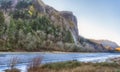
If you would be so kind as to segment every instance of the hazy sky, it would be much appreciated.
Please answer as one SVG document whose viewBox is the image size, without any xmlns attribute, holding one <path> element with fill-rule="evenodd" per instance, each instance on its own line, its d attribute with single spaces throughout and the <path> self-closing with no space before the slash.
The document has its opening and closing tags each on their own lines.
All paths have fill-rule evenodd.
<svg viewBox="0 0 120 72">
<path fill-rule="evenodd" d="M 75 14 L 78 20 L 78 22 L 79 34 L 85 37 L 86 38 L 99 39 L 97 40 L 101 39 L 110 40 L 115 42 L 119 44 L 120 46 L 120 0 L 43 0 L 45 3 L 51 6 L 60 11 L 64 10 L 71 11 Z"/>
</svg>

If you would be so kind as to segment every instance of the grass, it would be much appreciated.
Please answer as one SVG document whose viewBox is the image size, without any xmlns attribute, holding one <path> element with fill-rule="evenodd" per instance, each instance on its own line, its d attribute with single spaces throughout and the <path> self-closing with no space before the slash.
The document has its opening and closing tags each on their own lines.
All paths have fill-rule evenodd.
<svg viewBox="0 0 120 72">
<path fill-rule="evenodd" d="M 48 64 L 43 65 L 42 68 L 46 68 L 56 70 L 65 69 L 74 68 L 82 65 L 78 62 L 76 61 L 69 61 L 67 62 L 60 62 L 56 63 Z"/>
<path fill-rule="evenodd" d="M 47 64 L 43 65 L 42 68 L 47 69 L 48 69 L 49 72 L 120 72 L 120 65 L 119 65 L 115 63 L 105 63 L 107 62 L 99 63 L 83 63 L 75 61 L 72 61 L 68 62 L 61 62 L 57 63 Z"/>
<path fill-rule="evenodd" d="M 31 71 L 31 70 L 27 72 L 120 72 L 120 65 L 116 63 L 108 63 L 104 62 L 100 63 L 83 63 L 76 61 L 65 61 L 67 62 L 62 62 L 52 63 L 41 65 L 38 67 L 36 67 L 38 68 L 34 70 L 36 71 Z"/>
<path fill-rule="evenodd" d="M 11 69 L 6 69 L 5 72 L 21 72 L 19 69 L 15 68 Z"/>
</svg>

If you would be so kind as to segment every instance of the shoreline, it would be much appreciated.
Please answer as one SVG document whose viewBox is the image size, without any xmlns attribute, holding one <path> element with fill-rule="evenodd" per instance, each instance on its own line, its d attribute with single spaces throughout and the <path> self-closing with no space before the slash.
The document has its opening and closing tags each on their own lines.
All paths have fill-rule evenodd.
<svg viewBox="0 0 120 72">
<path fill-rule="evenodd" d="M 5 53 L 10 54 L 15 54 L 13 53 L 17 54 L 21 53 L 19 54 L 24 53 L 34 53 L 32 54 L 37 53 L 54 53 L 58 54 L 65 53 L 120 53 L 120 52 L 68 52 L 56 51 L 46 51 L 34 52 L 25 51 L 21 52 L 23 51 L 20 51 L 16 52 L 18 51 L 14 52 L 9 52 L 5 51 L 7 52 L 0 52 L 0 54 L 7 54 Z"/>
</svg>

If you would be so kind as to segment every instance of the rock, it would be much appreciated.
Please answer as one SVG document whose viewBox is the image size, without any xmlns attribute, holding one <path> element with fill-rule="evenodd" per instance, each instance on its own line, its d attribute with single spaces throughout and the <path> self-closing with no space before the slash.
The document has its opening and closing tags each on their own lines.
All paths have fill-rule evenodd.
<svg viewBox="0 0 120 72">
<path fill-rule="evenodd" d="M 114 49 L 119 47 L 119 45 L 118 45 L 114 42 L 107 40 L 95 40 L 91 39 L 91 41 L 95 42 L 102 45 L 107 49 L 116 50 Z"/>
<path fill-rule="evenodd" d="M 35 5 L 36 10 L 47 16 L 52 22 L 54 25 L 59 26 L 60 26 L 63 31 L 65 30 L 63 29 L 69 30 L 71 33 L 74 39 L 74 41 L 77 45 L 79 36 L 78 33 L 77 18 L 74 16 L 72 12 L 66 11 L 58 11 L 51 7 L 51 6 L 46 5 L 41 1 L 43 0 L 33 0 L 33 1 Z"/>
<path fill-rule="evenodd" d="M 83 48 L 87 48 L 89 50 L 97 52 L 95 51 L 99 52 L 102 52 L 107 51 L 105 47 L 103 45 L 90 40 L 91 39 L 87 39 L 81 36 L 79 37 L 79 41 L 83 47 Z"/>
<path fill-rule="evenodd" d="M 50 20 L 51 24 L 55 24 L 53 25 L 57 28 L 58 26 L 60 29 L 59 35 L 58 36 L 56 41 L 58 41 L 57 44 L 60 48 L 63 48 L 65 43 L 62 42 L 64 38 L 63 39 L 63 34 L 65 34 L 65 32 L 69 31 L 71 34 L 73 38 L 74 42 L 75 45 L 80 47 L 81 48 L 85 48 L 82 50 L 91 51 L 106 51 L 106 48 L 104 47 L 109 46 L 113 48 L 116 48 L 118 45 L 112 42 L 108 41 L 99 41 L 88 39 L 85 38 L 80 36 L 78 32 L 77 18 L 76 17 L 72 12 L 68 11 L 59 11 L 50 6 L 49 6 L 45 4 L 44 3 L 42 0 L 32 0 L 33 3 L 35 7 L 34 6 L 35 10 L 40 14 L 38 15 L 45 16 Z M 56 39 L 55 36 L 51 35 L 53 34 L 48 34 L 48 39 L 53 40 L 55 40 Z M 38 31 L 38 34 L 42 34 L 41 33 L 41 32 L 39 33 Z M 47 35 L 44 33 L 44 34 L 42 33 L 43 35 Z M 18 0 L 15 2 L 16 3 Z M 67 45 L 69 46 L 68 43 Z"/>
<path fill-rule="evenodd" d="M 72 12 L 68 11 L 61 11 L 60 13 L 68 22 L 69 20 L 69 25 L 68 25 L 72 33 L 72 34 L 75 38 L 74 42 L 75 41 L 77 43 L 78 43 L 78 39 L 79 37 L 78 32 L 77 19 L 73 14 Z"/>
<path fill-rule="evenodd" d="M 45 13 L 45 4 L 40 0 L 33 0 L 34 5 L 37 11 L 42 12 L 40 13 Z"/>
<path fill-rule="evenodd" d="M 72 12 L 68 11 L 58 11 L 52 7 L 44 4 L 42 1 L 43 0 L 33 0 L 33 1 L 35 5 L 37 10 L 41 12 L 41 13 L 45 15 L 51 20 L 54 25 L 62 27 L 61 28 L 61 30 L 66 31 L 64 30 L 69 30 L 71 33 L 73 37 L 74 41 L 75 44 L 79 46 L 90 50 L 90 51 L 94 50 L 92 51 L 106 51 L 105 46 L 104 48 L 102 44 L 99 44 L 95 42 L 93 42 L 88 39 L 85 39 L 85 37 L 83 41 L 82 39 L 79 35 L 78 31 L 77 18 L 76 17 Z M 57 43 L 61 46 L 64 44 Z M 81 40 L 82 42 L 83 43 L 80 42 Z"/>
</svg>

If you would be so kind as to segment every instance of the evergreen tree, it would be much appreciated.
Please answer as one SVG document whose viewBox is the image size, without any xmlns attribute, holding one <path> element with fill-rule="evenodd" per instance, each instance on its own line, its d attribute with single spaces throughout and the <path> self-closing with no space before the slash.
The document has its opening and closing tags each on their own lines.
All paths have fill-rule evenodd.
<svg viewBox="0 0 120 72">
<path fill-rule="evenodd" d="M 0 34 L 1 36 L 4 31 L 5 26 L 4 23 L 5 19 L 4 15 L 2 11 L 0 11 Z"/>
<path fill-rule="evenodd" d="M 1 3 L 1 9 L 3 9 L 6 13 L 7 9 L 10 9 L 12 6 L 12 1 L 10 0 L 2 0 Z"/>
</svg>

